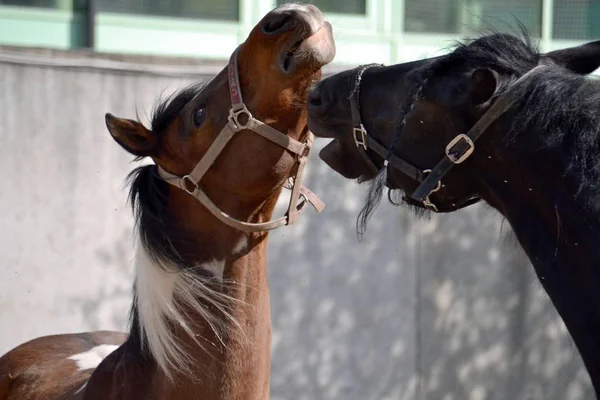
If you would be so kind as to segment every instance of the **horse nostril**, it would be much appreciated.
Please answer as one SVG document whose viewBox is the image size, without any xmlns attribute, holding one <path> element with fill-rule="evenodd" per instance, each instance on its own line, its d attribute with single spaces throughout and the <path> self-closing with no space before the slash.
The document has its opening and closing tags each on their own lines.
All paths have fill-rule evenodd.
<svg viewBox="0 0 600 400">
<path fill-rule="evenodd" d="M 322 98 L 319 89 L 316 87 L 309 92 L 308 99 L 309 104 L 313 106 L 321 106 L 322 104 Z"/>
<path fill-rule="evenodd" d="M 271 34 L 269 35 L 275 34 L 284 29 L 288 25 L 291 20 L 291 15 L 288 13 L 274 13 L 268 18 L 267 18 L 263 25 L 262 30 L 265 34 Z"/>
</svg>

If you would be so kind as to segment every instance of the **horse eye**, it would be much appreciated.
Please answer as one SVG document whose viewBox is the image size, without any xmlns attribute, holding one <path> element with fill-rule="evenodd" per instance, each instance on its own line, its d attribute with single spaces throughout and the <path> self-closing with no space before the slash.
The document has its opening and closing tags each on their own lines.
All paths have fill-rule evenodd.
<svg viewBox="0 0 600 400">
<path fill-rule="evenodd" d="M 193 122 L 195 126 L 195 127 L 199 127 L 203 124 L 205 117 L 206 113 L 204 108 L 200 108 L 194 112 L 193 117 Z"/>
</svg>

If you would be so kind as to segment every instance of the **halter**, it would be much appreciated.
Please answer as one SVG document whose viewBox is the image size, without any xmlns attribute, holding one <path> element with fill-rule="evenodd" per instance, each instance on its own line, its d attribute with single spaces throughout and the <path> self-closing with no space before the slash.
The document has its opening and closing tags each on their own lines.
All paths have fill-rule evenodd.
<svg viewBox="0 0 600 400">
<path fill-rule="evenodd" d="M 301 184 L 307 160 L 314 138 L 310 130 L 304 143 L 295 140 L 254 118 L 243 102 L 239 78 L 238 65 L 238 47 L 231 56 L 228 66 L 228 72 L 229 88 L 232 106 L 229 112 L 228 121 L 207 151 L 190 173 L 182 177 L 171 174 L 158 166 L 159 175 L 168 183 L 187 192 L 199 201 L 217 218 L 224 223 L 234 228 L 247 232 L 265 232 L 284 226 L 293 224 L 309 202 L 319 214 L 325 205 L 315 194 Z M 221 153 L 227 144 L 237 133 L 244 130 L 251 130 L 289 151 L 295 155 L 297 165 L 296 174 L 285 183 L 284 187 L 292 191 L 287 213 L 282 217 L 265 223 L 251 223 L 239 220 L 227 214 L 217 207 L 199 186 L 199 182 Z"/>
<path fill-rule="evenodd" d="M 368 133 L 362 122 L 359 101 L 359 90 L 363 73 L 368 69 L 381 64 L 370 64 L 356 68 L 356 87 L 349 98 L 352 120 L 354 141 L 364 162 L 373 173 L 378 173 L 383 168 L 394 167 L 420 184 L 410 196 L 402 198 L 406 203 L 431 210 L 435 212 L 450 212 L 458 210 L 479 202 L 481 198 L 477 196 L 468 199 L 460 204 L 444 208 L 439 207 L 431 201 L 430 196 L 443 188 L 442 180 L 454 166 L 462 163 L 472 155 L 475 149 L 475 142 L 490 126 L 495 121 L 515 103 L 517 98 L 508 94 L 501 96 L 476 123 L 466 134 L 459 134 L 446 145 L 444 157 L 431 169 L 423 170 L 390 152 L 388 148 Z M 383 167 L 379 169 L 368 153 L 369 148 L 384 159 Z M 512 84 L 511 88 L 544 65 L 538 65 Z"/>
</svg>

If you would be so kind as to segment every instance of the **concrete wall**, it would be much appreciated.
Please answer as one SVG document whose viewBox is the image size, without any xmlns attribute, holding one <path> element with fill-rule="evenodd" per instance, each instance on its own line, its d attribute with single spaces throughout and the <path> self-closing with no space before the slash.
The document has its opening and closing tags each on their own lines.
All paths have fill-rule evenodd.
<svg viewBox="0 0 600 400">
<path fill-rule="evenodd" d="M 458 213 L 421 220 L 406 210 L 383 203 L 372 220 L 363 242 L 356 241 L 355 221 L 366 190 L 340 178 L 319 161 L 317 154 L 324 142 L 318 141 L 308 169 L 308 185 L 328 203 L 322 216 L 309 209 L 295 226 L 271 233 L 269 260 L 273 331 L 272 399 L 277 400 L 402 400 L 407 399 L 450 400 L 590 399 L 594 396 L 579 356 L 552 306 L 535 279 L 531 266 L 512 241 L 503 239 L 510 230 L 494 211 L 479 205 Z M 130 157 L 113 142 L 103 124 L 105 111 L 122 116 L 147 115 L 156 97 L 192 81 L 188 78 L 174 78 L 104 70 L 21 65 L 7 62 L 0 66 L 0 354 L 25 341 L 41 335 L 100 329 L 124 329 L 131 297 L 132 217 L 126 205 L 125 175 L 134 167 Z M 44 52 L 55 60 L 75 57 L 71 54 Z M 168 61 L 135 58 L 151 67 Z M 79 55 L 95 60 L 102 60 L 98 55 Z"/>
</svg>

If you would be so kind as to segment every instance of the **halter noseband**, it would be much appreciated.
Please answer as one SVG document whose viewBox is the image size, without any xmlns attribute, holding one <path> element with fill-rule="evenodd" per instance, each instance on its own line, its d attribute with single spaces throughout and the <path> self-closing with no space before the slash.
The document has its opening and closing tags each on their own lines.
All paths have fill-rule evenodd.
<svg viewBox="0 0 600 400">
<path fill-rule="evenodd" d="M 477 196 L 471 198 L 460 204 L 454 204 L 450 207 L 443 208 L 439 207 L 431 201 L 430 196 L 443 188 L 442 180 L 452 167 L 465 161 L 472 155 L 475 149 L 475 142 L 489 127 L 494 122 L 516 102 L 517 97 L 507 94 L 502 95 L 475 124 L 466 134 L 459 134 L 446 145 L 444 157 L 431 169 L 422 170 L 405 160 L 392 153 L 393 149 L 389 149 L 368 133 L 362 122 L 359 104 L 359 90 L 363 73 L 368 69 L 381 64 L 370 64 L 356 68 L 356 87 L 349 98 L 353 128 L 353 137 L 362 159 L 373 173 L 377 173 L 381 170 L 369 156 L 368 149 L 372 150 L 384 159 L 383 168 L 394 167 L 420 184 L 410 196 L 402 198 L 406 203 L 437 212 L 450 212 L 458 210 L 479 202 L 481 198 Z M 521 77 L 510 86 L 512 87 L 532 74 L 544 65 L 538 65 Z"/>
<path fill-rule="evenodd" d="M 315 194 L 301 184 L 307 159 L 314 139 L 313 134 L 309 131 L 304 143 L 295 140 L 254 118 L 243 102 L 239 78 L 238 65 L 238 57 L 239 47 L 231 56 L 228 66 L 228 72 L 229 88 L 232 106 L 229 112 L 228 121 L 207 151 L 190 173 L 182 177 L 171 174 L 158 165 L 159 175 L 168 183 L 187 192 L 199 201 L 217 218 L 224 223 L 234 228 L 247 232 L 264 232 L 294 223 L 307 204 L 311 204 L 319 214 L 323 210 L 324 204 Z M 295 176 L 290 178 L 283 186 L 292 191 L 288 208 L 284 217 L 264 223 L 251 223 L 239 220 L 225 213 L 216 206 L 199 186 L 199 182 L 235 134 L 244 130 L 251 130 L 296 155 L 297 168 Z"/>
</svg>

